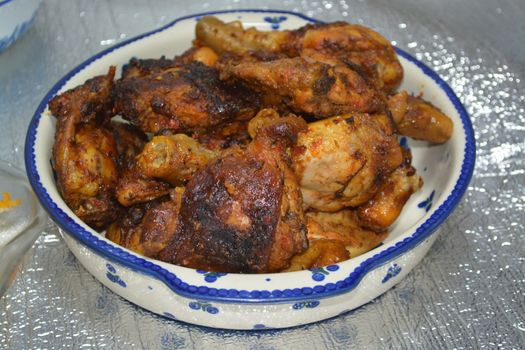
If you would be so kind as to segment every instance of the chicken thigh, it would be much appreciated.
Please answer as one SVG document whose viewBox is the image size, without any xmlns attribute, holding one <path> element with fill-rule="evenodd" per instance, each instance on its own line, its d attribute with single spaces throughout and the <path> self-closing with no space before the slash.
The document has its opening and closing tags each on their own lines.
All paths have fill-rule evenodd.
<svg viewBox="0 0 525 350">
<path fill-rule="evenodd" d="M 305 250 L 307 246 L 306 231 L 300 191 L 295 176 L 292 171 L 287 151 L 294 142 L 299 131 L 305 128 L 305 123 L 301 118 L 295 117 L 279 118 L 274 111 L 262 110 L 255 119 L 264 118 L 268 120 L 255 130 L 256 134 L 254 139 L 245 150 L 239 148 L 224 154 L 210 163 L 201 171 L 195 174 L 187 184 L 182 200 L 177 231 L 171 242 L 158 256 L 162 260 L 184 266 L 214 271 L 254 273 L 275 272 L 287 267 L 292 256 Z"/>
</svg>

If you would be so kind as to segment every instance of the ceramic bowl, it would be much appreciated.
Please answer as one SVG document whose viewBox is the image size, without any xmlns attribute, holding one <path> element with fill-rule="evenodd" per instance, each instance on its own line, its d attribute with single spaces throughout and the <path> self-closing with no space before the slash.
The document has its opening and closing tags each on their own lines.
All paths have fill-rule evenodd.
<svg viewBox="0 0 525 350">
<path fill-rule="evenodd" d="M 227 329 L 262 329 L 290 327 L 327 319 L 361 306 L 393 287 L 421 260 L 436 238 L 436 231 L 458 203 L 470 180 L 474 164 L 475 145 L 471 123 L 465 110 L 449 86 L 429 68 L 399 48 L 398 53 L 406 74 L 401 88 L 417 95 L 421 93 L 451 117 L 454 123 L 454 134 L 446 144 L 430 146 L 426 143 L 402 138 L 401 143 L 412 150 L 414 165 L 424 180 L 424 187 L 411 197 L 388 237 L 379 247 L 365 254 L 338 264 L 299 272 L 267 274 L 226 274 L 190 269 L 146 258 L 113 243 L 78 219 L 64 202 L 57 190 L 50 161 L 56 122 L 47 109 L 48 102 L 54 95 L 83 83 L 88 78 L 105 73 L 110 65 L 121 67 L 132 57 L 146 58 L 171 57 L 182 52 L 189 47 L 194 35 L 196 21 L 205 13 L 177 19 L 164 27 L 121 43 L 94 56 L 75 68 L 55 85 L 40 104 L 34 115 L 27 134 L 25 153 L 26 166 L 30 182 L 43 205 L 61 229 L 65 242 L 84 267 L 104 285 L 131 302 L 155 313 L 174 319 L 194 324 Z M 297 13 L 266 10 L 208 12 L 226 21 L 238 20 L 263 30 L 298 28 L 315 20 Z"/>
<path fill-rule="evenodd" d="M 0 53 L 18 39 L 30 26 L 36 14 L 38 8 L 42 0 L 0 0 Z"/>
</svg>

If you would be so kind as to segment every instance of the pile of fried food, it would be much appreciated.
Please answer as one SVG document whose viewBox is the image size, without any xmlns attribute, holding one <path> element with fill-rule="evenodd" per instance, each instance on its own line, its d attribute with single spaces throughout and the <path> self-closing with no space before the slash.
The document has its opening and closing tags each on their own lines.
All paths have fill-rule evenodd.
<svg viewBox="0 0 525 350">
<path fill-rule="evenodd" d="M 307 25 L 299 29 L 267 32 L 243 27 L 239 22 L 225 23 L 214 17 L 205 17 L 198 21 L 193 47 L 175 58 L 133 59 L 123 68 L 121 78 L 114 80 L 115 68 L 53 98 L 48 106 L 57 120 L 52 160 L 60 193 L 77 216 L 94 229 L 106 232 L 106 238 L 143 255 L 182 266 L 220 272 L 258 273 L 301 270 L 333 264 L 366 252 L 380 244 L 410 196 L 421 187 L 422 181 L 411 164 L 411 152 L 401 147 L 397 138 L 398 134 L 441 144 L 451 136 L 453 126 L 450 119 L 429 103 L 404 91 L 396 92 L 404 74 L 392 45 L 379 34 L 365 27 L 342 22 Z"/>
</svg>

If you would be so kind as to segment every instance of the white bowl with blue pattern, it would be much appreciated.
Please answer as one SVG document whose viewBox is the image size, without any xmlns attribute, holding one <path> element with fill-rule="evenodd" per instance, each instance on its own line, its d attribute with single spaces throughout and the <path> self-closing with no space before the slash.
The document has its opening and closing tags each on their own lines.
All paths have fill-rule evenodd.
<svg viewBox="0 0 525 350">
<path fill-rule="evenodd" d="M 459 202 L 468 185 L 474 167 L 475 147 L 471 123 L 464 108 L 449 86 L 430 69 L 402 50 L 397 50 L 406 74 L 401 88 L 417 95 L 421 93 L 453 119 L 454 134 L 447 143 L 430 147 L 424 142 L 402 139 L 401 143 L 412 150 L 414 164 L 425 183 L 422 189 L 411 197 L 390 233 L 381 246 L 361 256 L 327 267 L 297 272 L 249 275 L 216 273 L 180 267 L 144 257 L 115 244 L 90 228 L 75 216 L 63 201 L 56 187 L 50 162 L 52 145 L 54 141 L 55 121 L 47 109 L 48 102 L 56 94 L 81 84 L 88 78 L 105 73 L 110 65 L 121 67 L 132 57 L 157 58 L 163 55 L 170 57 L 183 52 L 189 47 L 194 35 L 196 20 L 202 16 L 212 14 L 226 21 L 238 20 L 264 30 L 297 28 L 315 20 L 296 13 L 266 10 L 246 10 L 242 11 L 226 11 L 194 15 L 180 18 L 157 30 L 123 42 L 96 55 L 78 66 L 57 83 L 38 106 L 27 133 L 25 159 L 29 180 L 43 205 L 61 229 L 65 242 L 84 267 L 106 286 L 132 303 L 166 317 L 194 324 L 227 329 L 262 329 L 290 327 L 323 320 L 359 307 L 380 295 L 395 285 L 421 260 L 436 238 L 438 229 Z"/>
<path fill-rule="evenodd" d="M 41 0 L 0 0 L 0 53 L 13 43 L 24 33 L 25 33 L 32 23 L 41 2 Z"/>
</svg>

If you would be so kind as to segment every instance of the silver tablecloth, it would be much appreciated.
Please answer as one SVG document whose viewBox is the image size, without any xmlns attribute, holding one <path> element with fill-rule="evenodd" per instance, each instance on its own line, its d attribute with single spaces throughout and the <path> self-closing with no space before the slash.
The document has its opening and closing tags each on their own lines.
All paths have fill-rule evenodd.
<svg viewBox="0 0 525 350">
<path fill-rule="evenodd" d="M 371 26 L 432 67 L 451 85 L 471 114 L 477 138 L 477 162 L 474 177 L 462 202 L 444 225 L 442 234 L 421 264 L 393 290 L 351 313 L 324 322 L 288 330 L 261 332 L 216 331 L 168 320 L 136 307 L 106 289 L 80 266 L 59 237 L 56 227 L 51 221 L 28 256 L 15 283 L 0 301 L 0 347 L 17 349 L 144 348 L 164 349 L 183 348 L 259 349 L 296 348 L 525 348 L 525 342 L 525 226 L 525 85 L 525 2 L 521 0 L 465 1 L 387 1 L 228 1 L 192 2 L 119 0 L 115 1 L 44 0 L 33 26 L 22 38 L 0 56 L 0 158 L 23 168 L 23 144 L 27 125 L 37 105 L 54 83 L 76 65 L 107 46 L 160 26 L 179 16 L 211 10 L 239 8 L 270 8 L 294 10 L 325 20 L 346 20 Z"/>
</svg>

